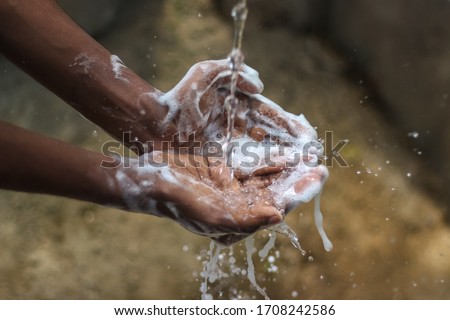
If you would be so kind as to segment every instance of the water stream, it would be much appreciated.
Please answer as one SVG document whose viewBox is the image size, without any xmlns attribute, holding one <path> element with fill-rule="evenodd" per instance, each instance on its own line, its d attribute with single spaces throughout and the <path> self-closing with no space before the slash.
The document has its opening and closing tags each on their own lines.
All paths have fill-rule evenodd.
<svg viewBox="0 0 450 320">
<path fill-rule="evenodd" d="M 241 50 L 243 35 L 248 11 L 246 3 L 246 0 L 240 0 L 234 7 L 232 11 L 232 16 L 234 20 L 234 32 L 232 49 L 228 57 L 229 65 L 231 71 L 230 92 L 225 101 L 225 107 L 227 114 L 227 128 L 225 142 L 223 146 L 223 149 L 226 156 L 227 163 L 232 163 L 231 159 L 232 155 L 231 141 L 234 127 L 234 120 L 239 101 L 236 95 L 236 89 L 239 76 L 239 70 L 240 70 L 244 60 L 244 56 Z M 233 174 L 232 169 L 230 174 Z"/>
</svg>

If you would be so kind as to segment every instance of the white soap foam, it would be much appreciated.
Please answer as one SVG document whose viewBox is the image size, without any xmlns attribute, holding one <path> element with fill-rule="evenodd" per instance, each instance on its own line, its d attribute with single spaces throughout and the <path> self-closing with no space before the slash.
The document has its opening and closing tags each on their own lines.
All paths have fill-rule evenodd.
<svg viewBox="0 0 450 320">
<path fill-rule="evenodd" d="M 95 64 L 98 60 L 98 58 L 94 57 L 92 57 L 86 53 L 80 53 L 74 58 L 74 62 L 68 66 L 73 67 L 81 67 L 83 71 L 84 74 L 89 74 L 91 70 L 93 64 Z"/>
<path fill-rule="evenodd" d="M 116 79 L 121 80 L 125 82 L 130 83 L 130 81 L 123 76 L 122 71 L 125 68 L 127 68 L 124 64 L 122 60 L 116 55 L 111 55 L 110 58 L 110 62 Z"/>
</svg>

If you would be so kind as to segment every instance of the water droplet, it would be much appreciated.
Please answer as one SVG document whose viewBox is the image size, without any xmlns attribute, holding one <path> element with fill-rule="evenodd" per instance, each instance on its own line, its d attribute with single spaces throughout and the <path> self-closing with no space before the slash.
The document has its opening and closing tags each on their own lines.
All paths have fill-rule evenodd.
<svg viewBox="0 0 450 320">
<path fill-rule="evenodd" d="M 278 267 L 275 265 L 273 265 L 268 268 L 268 272 L 273 273 L 279 272 L 278 271 Z"/>
<path fill-rule="evenodd" d="M 291 292 L 291 297 L 295 298 L 298 297 L 298 292 L 294 290 L 294 291 Z"/>
<path fill-rule="evenodd" d="M 408 137 L 410 137 L 416 139 L 419 137 L 419 133 L 417 131 L 413 131 L 408 133 Z"/>
<path fill-rule="evenodd" d="M 185 253 L 186 252 L 189 250 L 189 246 L 187 245 L 183 245 L 182 249 Z"/>
</svg>

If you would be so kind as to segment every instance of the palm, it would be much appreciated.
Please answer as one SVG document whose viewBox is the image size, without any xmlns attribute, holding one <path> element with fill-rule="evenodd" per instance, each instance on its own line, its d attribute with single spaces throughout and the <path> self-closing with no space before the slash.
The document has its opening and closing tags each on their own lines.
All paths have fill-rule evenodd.
<svg viewBox="0 0 450 320">
<path fill-rule="evenodd" d="M 157 161 L 165 162 L 169 165 L 165 169 L 177 180 L 162 181 L 167 191 L 164 196 L 159 198 L 156 207 L 161 215 L 172 218 L 191 231 L 225 241 L 224 235 L 247 235 L 254 232 L 260 228 L 281 221 L 282 217 L 274 205 L 271 193 L 266 187 L 276 176 L 265 177 L 265 182 L 259 177 L 254 177 L 241 181 L 230 175 L 230 169 L 222 165 L 213 165 L 204 157 L 186 154 L 176 154 L 169 152 L 155 152 L 150 155 Z"/>
</svg>

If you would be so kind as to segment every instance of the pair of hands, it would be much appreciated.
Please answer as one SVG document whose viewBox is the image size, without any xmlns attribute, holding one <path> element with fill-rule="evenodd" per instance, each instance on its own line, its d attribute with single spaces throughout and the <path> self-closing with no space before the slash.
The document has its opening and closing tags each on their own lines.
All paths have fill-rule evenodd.
<svg viewBox="0 0 450 320">
<path fill-rule="evenodd" d="M 151 151 L 150 156 L 167 158 L 168 165 L 164 167 L 140 166 L 138 160 L 131 160 L 132 166 L 110 169 L 99 167 L 105 156 L 58 142 L 0 123 L 4 134 L 0 136 L 0 145 L 12 155 L 0 159 L 2 165 L 0 187 L 32 192 L 48 193 L 122 207 L 127 210 L 154 213 L 172 218 L 192 231 L 213 237 L 223 242 L 229 243 L 258 229 L 281 221 L 283 215 L 301 202 L 306 202 L 323 183 L 327 174 L 323 166 L 308 166 L 303 163 L 287 166 L 287 157 L 277 157 L 275 165 L 271 165 L 261 155 L 259 147 L 254 150 L 260 157 L 253 167 L 245 168 L 237 163 L 232 177 L 228 167 L 220 163 L 220 159 L 210 159 L 190 150 L 179 156 L 172 148 L 190 146 L 182 140 L 195 133 L 196 142 L 219 141 L 224 136 L 227 123 L 224 102 L 231 76 L 226 60 L 197 63 L 175 88 L 164 94 L 152 87 L 88 35 L 51 0 L 33 1 L 17 0 L 13 1 L 0 1 L 0 52 L 90 120 L 120 141 L 124 131 L 131 131 L 133 141 L 128 143 L 128 147 L 137 147 L 140 154 Z M 232 142 L 266 142 L 266 134 L 270 135 L 277 147 L 291 141 L 296 151 L 317 138 L 314 130 L 302 116 L 294 116 L 260 95 L 263 87 L 256 71 L 244 66 L 240 73 L 238 85 L 239 103 Z M 201 165 L 178 166 L 179 157 L 198 157 Z M 168 146 L 163 141 L 170 141 L 178 132 L 181 141 Z M 319 154 L 317 150 L 307 155 L 303 150 L 299 153 L 307 160 Z M 148 141 L 155 142 L 155 149 L 140 148 Z"/>
<path fill-rule="evenodd" d="M 148 154 L 141 155 L 140 159 L 131 162 L 131 166 L 118 169 L 115 179 L 126 201 L 126 209 L 151 213 L 171 218 L 193 232 L 208 236 L 222 243 L 230 244 L 261 228 L 281 222 L 286 213 L 301 202 L 308 202 L 308 190 L 322 185 L 327 176 L 327 170 L 321 166 L 306 166 L 304 160 L 288 167 L 286 155 L 275 155 L 270 162 L 261 154 L 249 169 L 243 170 L 237 162 L 232 167 L 220 153 L 204 155 L 201 146 L 212 142 L 213 147 L 220 146 L 226 134 L 227 118 L 224 101 L 227 96 L 231 73 L 226 60 L 201 62 L 193 66 L 179 84 L 166 94 L 158 93 L 149 94 L 141 99 L 145 109 L 145 99 L 155 100 L 168 109 L 166 117 L 159 125 L 158 131 L 161 135 L 155 145 L 157 149 Z M 239 101 L 232 141 L 252 143 L 261 150 L 263 142 L 269 142 L 276 147 L 288 142 L 294 148 L 316 139 L 316 132 L 302 116 L 295 116 L 286 112 L 274 103 L 260 95 L 264 88 L 255 71 L 245 65 L 240 73 L 238 83 Z M 144 117 L 141 121 L 153 121 Z M 179 140 L 170 140 L 175 135 Z"/>
</svg>

